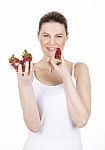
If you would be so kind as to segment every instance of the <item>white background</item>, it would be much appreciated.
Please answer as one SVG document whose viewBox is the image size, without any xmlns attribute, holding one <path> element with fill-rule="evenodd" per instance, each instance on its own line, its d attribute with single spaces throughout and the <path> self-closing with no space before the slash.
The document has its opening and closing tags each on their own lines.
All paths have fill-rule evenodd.
<svg viewBox="0 0 105 150">
<path fill-rule="evenodd" d="M 105 7 L 104 0 L 61 0 L 48 0 L 37 0 L 39 1 L 31 0 L 2 0 L 0 3 L 0 150 L 22 150 L 22 147 L 27 135 L 27 129 L 25 125 L 23 120 L 21 107 L 19 98 L 18 93 L 17 81 L 15 73 L 8 65 L 8 59 L 13 53 L 20 58 L 22 52 L 25 48 L 31 52 L 34 58 L 34 63 L 41 58 L 42 54 L 37 37 L 38 22 L 41 16 L 50 11 L 55 10 L 59 11 L 65 15 L 68 21 L 69 31 L 69 39 L 67 43 L 65 48 L 64 53 L 65 58 L 74 62 L 77 61 L 81 61 L 87 64 L 89 68 L 90 72 L 91 81 L 92 87 L 92 109 L 91 116 L 88 123 L 85 127 L 81 129 L 81 133 L 84 150 L 105 150 L 105 77 L 105 68 L 104 66 L 105 62 L 104 58 L 105 44 Z"/>
</svg>

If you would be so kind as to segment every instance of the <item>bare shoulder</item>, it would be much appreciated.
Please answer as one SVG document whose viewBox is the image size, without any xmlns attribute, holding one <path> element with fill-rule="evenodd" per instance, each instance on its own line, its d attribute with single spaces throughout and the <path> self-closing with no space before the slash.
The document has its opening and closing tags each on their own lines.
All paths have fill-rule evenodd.
<svg viewBox="0 0 105 150">
<path fill-rule="evenodd" d="M 87 64 L 86 64 L 82 62 L 76 62 L 74 68 L 75 76 L 78 80 L 79 78 L 83 79 L 87 77 L 89 77 L 89 70 Z"/>
<path fill-rule="evenodd" d="M 79 71 L 88 70 L 88 68 L 87 64 L 86 64 L 82 62 L 76 62 L 75 65 L 75 69 Z"/>
<path fill-rule="evenodd" d="M 40 68 L 40 67 L 39 63 L 35 63 L 33 64 L 34 70 L 35 70 L 39 68 Z"/>
</svg>

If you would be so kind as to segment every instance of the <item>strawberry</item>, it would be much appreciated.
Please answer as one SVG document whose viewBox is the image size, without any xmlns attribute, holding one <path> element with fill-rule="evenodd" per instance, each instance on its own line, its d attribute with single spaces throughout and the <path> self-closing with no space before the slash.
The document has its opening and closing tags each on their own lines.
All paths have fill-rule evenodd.
<svg viewBox="0 0 105 150">
<path fill-rule="evenodd" d="M 58 47 L 55 54 L 55 58 L 61 60 L 61 49 L 59 48 Z"/>
<path fill-rule="evenodd" d="M 21 61 L 17 58 L 16 58 L 14 54 L 9 58 L 9 62 L 13 68 L 17 71 L 18 71 L 18 67 L 20 63 L 21 65 Z"/>
<path fill-rule="evenodd" d="M 61 49 L 59 48 L 58 47 L 55 54 L 55 58 L 61 60 Z M 56 64 L 59 65 L 61 63 L 59 62 Z"/>
<path fill-rule="evenodd" d="M 17 71 L 18 71 L 18 67 L 20 63 L 22 66 L 22 70 L 24 73 L 25 69 L 25 64 L 27 60 L 29 63 L 29 70 L 30 68 L 30 61 L 32 61 L 32 55 L 29 53 L 28 53 L 26 49 L 25 49 L 22 55 L 22 59 L 20 60 L 16 57 L 15 57 L 14 53 L 9 59 L 9 64 L 10 62 L 11 66 L 13 66 L 13 68 Z"/>
<path fill-rule="evenodd" d="M 30 68 L 30 61 L 32 61 L 32 54 L 31 54 L 25 49 L 22 55 L 22 60 L 21 61 L 23 73 L 25 70 L 25 66 L 27 60 L 29 63 L 29 70 Z"/>
<path fill-rule="evenodd" d="M 23 62 L 30 61 L 28 62 L 32 61 L 32 55 L 29 53 L 28 53 L 26 49 L 25 49 L 22 55 L 23 61 Z"/>
</svg>

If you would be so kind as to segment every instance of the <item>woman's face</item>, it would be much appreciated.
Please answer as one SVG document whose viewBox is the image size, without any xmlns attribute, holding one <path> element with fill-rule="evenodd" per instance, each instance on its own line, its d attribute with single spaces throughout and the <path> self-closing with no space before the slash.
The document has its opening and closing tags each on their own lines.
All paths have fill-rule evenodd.
<svg viewBox="0 0 105 150">
<path fill-rule="evenodd" d="M 62 50 L 63 50 L 65 43 L 67 39 L 67 35 L 66 34 L 64 25 L 56 22 L 51 22 L 47 23 L 44 23 L 42 26 L 40 31 L 38 35 L 38 38 L 40 42 L 41 47 L 45 56 L 50 57 L 56 56 L 55 55 L 56 50 L 58 47 Z"/>
</svg>

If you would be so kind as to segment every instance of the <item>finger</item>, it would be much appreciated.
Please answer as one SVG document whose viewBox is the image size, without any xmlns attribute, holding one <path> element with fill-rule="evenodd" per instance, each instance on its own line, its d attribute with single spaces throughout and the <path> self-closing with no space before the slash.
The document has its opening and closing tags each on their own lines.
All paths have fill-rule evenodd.
<svg viewBox="0 0 105 150">
<path fill-rule="evenodd" d="M 55 64 L 57 65 L 59 65 L 63 62 L 61 60 L 57 59 L 55 59 Z"/>
<path fill-rule="evenodd" d="M 33 72 L 33 62 L 31 60 L 30 65 L 30 74 L 34 73 Z"/>
<path fill-rule="evenodd" d="M 61 62 L 64 66 L 65 62 L 64 59 L 62 58 Z"/>
<path fill-rule="evenodd" d="M 51 73 L 53 69 L 50 63 L 50 59 L 49 57 L 47 61 L 46 61 L 48 65 L 49 69 L 49 70 Z"/>
<path fill-rule="evenodd" d="M 48 64 L 50 72 L 52 72 L 54 69 L 51 64 L 49 60 Z"/>
<path fill-rule="evenodd" d="M 53 70 L 57 70 L 58 67 L 54 61 L 53 57 L 51 60 L 50 58 L 50 62 L 49 60 L 51 67 L 52 65 Z"/>
<path fill-rule="evenodd" d="M 64 57 L 62 53 L 61 55 L 61 59 L 64 59 Z"/>
<path fill-rule="evenodd" d="M 18 67 L 18 72 L 16 72 L 20 75 L 22 75 L 22 65 L 20 63 Z"/>
<path fill-rule="evenodd" d="M 26 60 L 25 69 L 24 75 L 27 75 L 29 72 L 29 62 L 27 61 Z"/>
</svg>

